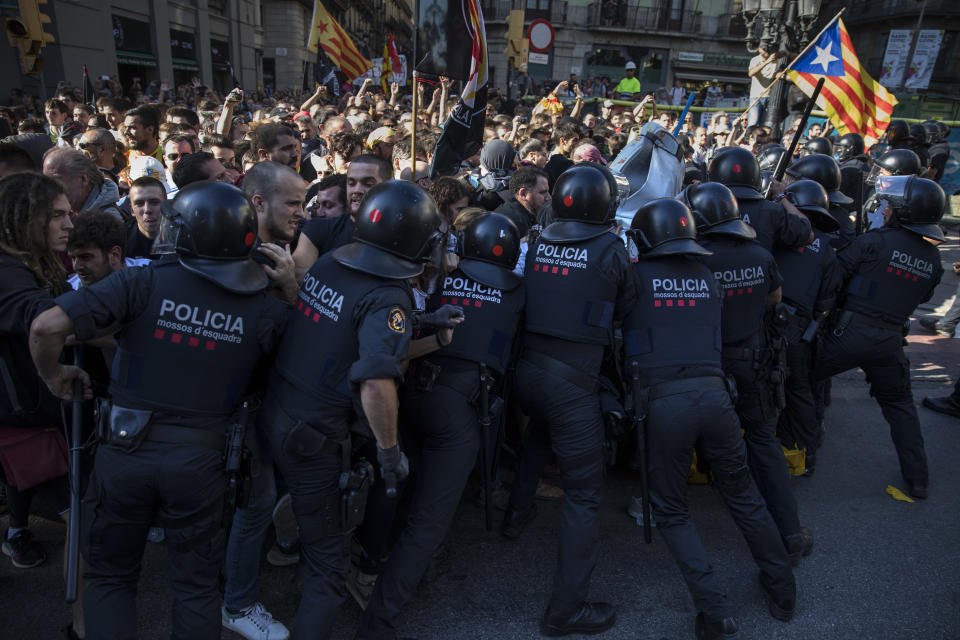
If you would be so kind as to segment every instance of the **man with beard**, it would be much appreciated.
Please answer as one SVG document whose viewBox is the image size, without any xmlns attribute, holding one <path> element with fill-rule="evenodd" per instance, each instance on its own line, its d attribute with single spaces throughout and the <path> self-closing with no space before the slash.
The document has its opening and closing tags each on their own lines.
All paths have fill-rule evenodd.
<svg viewBox="0 0 960 640">
<path fill-rule="evenodd" d="M 159 144 L 158 137 L 159 122 L 157 113 L 153 108 L 144 105 L 130 110 L 126 112 L 123 123 L 123 132 L 128 150 L 127 156 L 128 164 L 138 157 L 146 155 L 154 156 L 163 163 L 162 149 Z"/>
<path fill-rule="evenodd" d="M 269 160 L 286 165 L 296 170 L 299 160 L 297 140 L 292 130 L 286 126 L 274 123 L 267 123 L 259 126 L 253 133 L 251 150 L 257 154 L 258 162 Z"/>
<path fill-rule="evenodd" d="M 150 259 L 125 257 L 126 233 L 122 223 L 108 213 L 97 211 L 90 211 L 74 218 L 74 229 L 70 232 L 67 248 L 75 272 L 67 279 L 73 289 L 94 284 L 114 272 L 129 266 L 141 266 L 149 263 Z"/>
<path fill-rule="evenodd" d="M 336 218 L 347 212 L 346 195 L 346 175 L 337 174 L 326 178 L 310 186 L 306 198 L 308 215 L 312 218 Z"/>
<path fill-rule="evenodd" d="M 391 178 L 391 168 L 388 162 L 379 157 L 371 155 L 361 155 L 351 161 L 347 174 L 346 190 L 349 215 L 334 218 L 311 220 L 303 229 L 293 256 L 296 267 L 297 280 L 299 281 L 320 255 L 352 241 L 355 216 L 366 193 L 374 186 Z"/>
</svg>

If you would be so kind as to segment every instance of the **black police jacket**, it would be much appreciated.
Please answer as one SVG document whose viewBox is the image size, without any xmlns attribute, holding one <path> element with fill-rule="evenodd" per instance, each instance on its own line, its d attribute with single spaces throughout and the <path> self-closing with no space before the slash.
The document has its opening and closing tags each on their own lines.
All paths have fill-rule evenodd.
<svg viewBox="0 0 960 640">
<path fill-rule="evenodd" d="M 840 304 L 843 309 L 860 313 L 896 325 L 903 325 L 920 303 L 929 300 L 943 273 L 938 249 L 920 236 L 905 229 L 887 227 L 860 235 L 852 244 L 838 254 L 838 262 L 846 279 Z"/>
<path fill-rule="evenodd" d="M 834 306 L 836 295 L 842 281 L 830 235 L 816 229 L 814 242 L 804 246 L 792 248 L 776 248 L 773 253 L 783 279 L 782 290 L 784 302 L 795 306 L 797 315 L 802 318 L 809 319 L 817 312 L 827 311 Z"/>
<path fill-rule="evenodd" d="M 764 317 L 767 307 L 767 296 L 782 285 L 780 273 L 773 255 L 757 243 L 724 235 L 709 235 L 697 241 L 713 254 L 708 256 L 700 256 L 696 259 L 711 269 L 722 294 L 722 333 L 724 345 L 738 344 L 750 341 L 758 347 L 764 344 Z"/>
<path fill-rule="evenodd" d="M 445 303 L 463 307 L 465 321 L 456 328 L 451 343 L 435 352 L 439 356 L 452 357 L 484 364 L 498 373 L 504 374 L 509 364 L 512 347 L 523 312 L 525 297 L 523 283 L 511 290 L 502 290 L 482 284 L 468 277 L 461 270 L 456 270 L 445 277 L 438 293 L 431 296 L 427 308 L 434 309 Z"/>
<path fill-rule="evenodd" d="M 32 272 L 17 258 L 0 250 L 0 427 L 48 426 L 60 423 L 59 400 L 51 394 L 37 372 L 30 355 L 27 340 L 31 323 L 35 317 L 55 304 L 52 295 L 40 286 Z"/>
<path fill-rule="evenodd" d="M 613 324 L 625 311 L 622 304 L 618 304 L 628 289 L 632 297 L 633 290 L 630 286 L 629 262 L 624 243 L 612 233 L 604 232 L 598 236 L 587 240 L 564 244 L 547 242 L 541 238 L 529 247 L 524 270 L 526 285 L 526 330 L 531 333 L 546 335 L 578 343 L 598 345 L 613 345 Z"/>
<path fill-rule="evenodd" d="M 354 406 L 354 387 L 366 379 L 402 379 L 402 361 L 406 358 L 411 331 L 409 321 L 413 301 L 410 289 L 404 281 L 387 279 L 354 270 L 340 264 L 328 253 L 320 258 L 304 276 L 287 330 L 279 346 L 271 382 L 271 392 L 278 393 L 285 411 L 291 416 L 310 424 L 318 424 L 333 418 L 348 421 Z"/>
<path fill-rule="evenodd" d="M 115 404 L 129 408 L 155 411 L 155 421 L 192 421 L 192 426 L 221 423 L 238 407 L 254 376 L 255 370 L 274 348 L 286 322 L 288 306 L 262 292 L 249 295 L 233 293 L 186 269 L 179 262 L 171 260 L 144 267 L 125 268 L 92 285 L 58 297 L 57 302 L 72 319 L 78 340 L 90 339 L 99 330 L 119 322 L 121 329 L 116 333 L 117 349 L 111 374 L 110 392 Z"/>
<path fill-rule="evenodd" d="M 779 204 L 764 200 L 737 200 L 742 219 L 753 227 L 757 233 L 756 241 L 769 251 L 773 251 L 774 246 L 792 247 L 803 246 L 809 238 L 811 227 L 809 220 L 802 216 L 790 214 Z"/>
<path fill-rule="evenodd" d="M 721 293 L 711 268 L 688 256 L 670 256 L 649 260 L 641 260 L 631 266 L 639 293 L 637 302 L 625 318 L 622 329 L 623 339 L 624 365 L 629 372 L 632 363 L 637 362 L 642 370 L 678 368 L 703 368 L 721 370 L 722 338 Z"/>
</svg>

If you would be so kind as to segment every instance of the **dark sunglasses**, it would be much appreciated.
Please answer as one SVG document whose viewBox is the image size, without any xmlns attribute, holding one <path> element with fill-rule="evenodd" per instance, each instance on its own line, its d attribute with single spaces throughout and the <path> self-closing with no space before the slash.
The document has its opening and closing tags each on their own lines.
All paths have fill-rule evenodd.
<svg viewBox="0 0 960 640">
<path fill-rule="evenodd" d="M 82 150 L 85 150 L 90 147 L 98 147 L 103 145 L 93 142 L 77 142 L 77 147 Z"/>
</svg>

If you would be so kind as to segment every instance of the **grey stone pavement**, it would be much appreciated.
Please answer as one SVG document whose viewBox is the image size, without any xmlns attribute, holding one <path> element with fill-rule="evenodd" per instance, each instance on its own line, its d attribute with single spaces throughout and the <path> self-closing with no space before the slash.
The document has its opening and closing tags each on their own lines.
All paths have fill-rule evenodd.
<svg viewBox="0 0 960 640">
<path fill-rule="evenodd" d="M 836 377 L 827 418 L 827 436 L 814 477 L 793 479 L 803 521 L 816 535 L 815 550 L 796 571 L 799 588 L 799 610 L 791 623 L 777 622 L 768 615 L 748 550 L 716 493 L 707 486 L 690 486 L 688 496 L 693 517 L 740 620 L 744 639 L 921 640 L 960 639 L 960 421 L 919 407 L 931 472 L 930 500 L 911 504 L 895 501 L 884 492 L 888 484 L 904 489 L 886 424 L 858 369 Z M 483 530 L 481 510 L 465 498 L 449 539 L 451 554 L 447 571 L 425 584 L 400 621 L 401 636 L 427 640 L 467 639 L 518 640 L 538 637 L 537 623 L 551 588 L 559 521 L 559 502 L 539 502 L 540 513 L 520 540 L 511 543 Z M 601 638 L 624 639 L 693 639 L 693 604 L 663 541 L 655 532 L 653 546 L 643 544 L 641 530 L 625 515 L 624 506 L 640 485 L 631 473 L 615 470 L 608 479 L 602 513 L 602 549 L 592 584 L 592 597 L 616 603 L 619 623 Z M 16 570 L 0 556 L 0 639 L 54 639 L 69 620 L 69 610 L 63 602 L 61 545 L 65 529 L 60 523 L 37 517 L 31 525 L 51 556 L 45 565 L 31 570 Z M 960 373 L 960 341 L 927 334 L 915 323 L 909 339 L 915 400 L 949 393 L 952 378 Z M 148 544 L 138 600 L 141 639 L 151 640 L 169 637 L 170 590 L 163 546 Z M 277 618 L 291 623 L 298 603 L 294 569 L 263 565 L 261 600 Z M 941 254 L 947 271 L 934 299 L 919 309 L 916 317 L 942 314 L 956 294 L 958 279 L 949 268 L 960 256 L 955 230 Z M 334 634 L 335 640 L 352 639 L 360 610 L 348 596 Z M 225 631 L 223 638 L 239 638 Z"/>
</svg>

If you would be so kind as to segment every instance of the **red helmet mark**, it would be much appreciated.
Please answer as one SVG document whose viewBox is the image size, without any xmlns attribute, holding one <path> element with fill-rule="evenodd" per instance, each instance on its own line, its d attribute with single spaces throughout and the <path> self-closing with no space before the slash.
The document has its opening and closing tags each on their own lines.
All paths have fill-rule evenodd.
<svg viewBox="0 0 960 640">
<path fill-rule="evenodd" d="M 379 222 L 382 217 L 382 213 L 380 209 L 375 208 L 370 211 L 369 216 L 369 220 L 374 223 Z"/>
<path fill-rule="evenodd" d="M 244 242 L 245 246 L 251 246 L 254 242 L 256 237 L 254 233 L 252 232 L 248 232 L 244 238 Z"/>
<path fill-rule="evenodd" d="M 498 257 L 502 255 L 503 251 L 503 247 L 500 245 L 495 245 L 492 249 L 492 251 L 493 255 Z"/>
<path fill-rule="evenodd" d="M 680 224 L 682 227 L 686 227 L 688 223 L 686 218 L 685 217 L 681 217 L 680 220 Z"/>
<path fill-rule="evenodd" d="M 563 204 L 568 207 L 572 206 L 572 205 L 574 201 L 573 197 L 569 195 L 566 195 L 563 200 Z"/>
<path fill-rule="evenodd" d="M 736 164 L 732 167 L 732 171 L 735 173 L 739 173 L 743 170 L 740 164 Z"/>
</svg>

